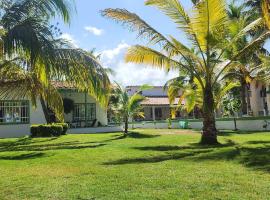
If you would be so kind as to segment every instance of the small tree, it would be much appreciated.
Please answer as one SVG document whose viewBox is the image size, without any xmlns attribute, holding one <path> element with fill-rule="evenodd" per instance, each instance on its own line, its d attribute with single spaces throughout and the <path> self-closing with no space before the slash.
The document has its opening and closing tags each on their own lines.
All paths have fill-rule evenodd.
<svg viewBox="0 0 270 200">
<path fill-rule="evenodd" d="M 149 88 L 150 87 L 145 85 L 140 88 L 141 89 L 131 96 L 129 96 L 128 92 L 118 84 L 116 84 L 116 86 L 113 90 L 112 95 L 113 99 L 118 100 L 112 102 L 111 109 L 112 109 L 114 114 L 120 118 L 124 123 L 124 134 L 127 135 L 128 133 L 128 123 L 130 118 L 139 117 L 143 117 L 144 119 L 144 114 L 142 110 L 141 102 L 145 100 L 145 97 L 140 94 L 142 90 Z"/>
<path fill-rule="evenodd" d="M 233 98 L 226 98 L 226 100 L 225 98 L 223 102 L 224 114 L 226 116 L 233 116 L 234 120 L 234 129 L 235 131 L 239 130 L 237 128 L 236 117 L 236 113 L 238 113 L 240 111 L 241 107 L 241 101 L 239 99 Z"/>
</svg>

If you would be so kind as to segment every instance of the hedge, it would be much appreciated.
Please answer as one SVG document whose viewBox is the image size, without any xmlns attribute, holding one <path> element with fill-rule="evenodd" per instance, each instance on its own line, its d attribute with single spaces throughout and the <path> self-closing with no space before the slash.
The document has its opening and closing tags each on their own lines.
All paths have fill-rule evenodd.
<svg viewBox="0 0 270 200">
<path fill-rule="evenodd" d="M 31 133 L 31 137 L 58 137 L 62 135 L 65 135 L 68 129 L 68 125 L 64 123 L 58 124 L 50 124 L 46 125 L 44 124 L 36 125 L 32 125 L 30 129 Z"/>
</svg>

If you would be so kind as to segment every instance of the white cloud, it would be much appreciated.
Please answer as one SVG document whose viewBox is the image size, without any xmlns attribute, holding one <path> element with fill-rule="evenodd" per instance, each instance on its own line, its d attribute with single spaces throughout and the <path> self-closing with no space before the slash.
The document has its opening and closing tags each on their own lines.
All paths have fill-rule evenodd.
<svg viewBox="0 0 270 200">
<path fill-rule="evenodd" d="M 113 49 L 105 50 L 101 52 L 102 58 L 104 60 L 111 61 L 117 56 L 124 50 L 128 48 L 130 46 L 126 43 L 124 42 L 120 42 L 122 43 L 119 43 L 117 47 Z"/>
<path fill-rule="evenodd" d="M 97 36 L 99 36 L 103 34 L 104 32 L 104 30 L 96 28 L 96 27 L 91 26 L 87 26 L 83 28 L 85 29 L 85 30 Z"/>
<path fill-rule="evenodd" d="M 63 33 L 61 36 L 61 38 L 68 41 L 69 43 L 70 41 L 70 43 L 73 47 L 78 48 L 79 47 L 77 39 L 76 41 L 73 36 L 67 33 Z"/>
<path fill-rule="evenodd" d="M 172 71 L 172 72 L 167 73 L 163 70 L 161 70 L 148 66 L 141 65 L 130 63 L 124 63 L 123 61 L 119 61 L 115 68 L 113 68 L 116 73 L 115 77 L 112 77 L 112 79 L 120 83 L 125 86 L 132 85 L 138 85 L 147 84 L 155 86 L 163 86 L 168 80 L 173 78 L 177 76 L 177 73 Z"/>
<path fill-rule="evenodd" d="M 113 69 L 115 73 L 115 76 L 111 76 L 111 80 L 118 82 L 123 86 L 132 85 L 137 85 L 148 84 L 156 86 L 163 86 L 168 80 L 173 78 L 177 76 L 178 72 L 173 72 L 167 73 L 163 70 L 161 70 L 148 66 L 130 63 L 126 63 L 123 61 L 124 57 L 124 51 L 131 45 L 129 45 L 123 41 L 118 44 L 115 48 L 102 51 L 101 54 L 101 61 L 104 67 Z"/>
</svg>

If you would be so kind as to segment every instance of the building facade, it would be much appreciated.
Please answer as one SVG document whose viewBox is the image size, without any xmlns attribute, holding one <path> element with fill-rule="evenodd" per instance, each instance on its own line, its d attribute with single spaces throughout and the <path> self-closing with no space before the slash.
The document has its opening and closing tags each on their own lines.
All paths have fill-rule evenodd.
<svg viewBox="0 0 270 200">
<path fill-rule="evenodd" d="M 33 124 L 46 124 L 47 122 L 41 102 L 38 99 L 36 108 L 33 107 L 30 100 L 26 99 L 16 100 L 0 99 L 0 138 L 13 137 L 21 137 L 30 134 L 30 126 Z M 65 122 L 69 124 L 73 128 L 94 127 L 107 125 L 107 110 L 100 105 L 94 98 L 90 96 L 86 93 L 77 91 L 76 88 L 70 86 L 70 85 L 60 82 L 53 82 L 54 86 L 58 89 L 63 99 L 69 99 L 73 101 L 74 106 L 71 112 L 67 114 L 64 114 L 64 118 Z"/>
<path fill-rule="evenodd" d="M 167 93 L 168 93 L 168 89 L 161 86 L 156 86 L 151 89 L 147 90 L 141 92 L 142 95 L 146 97 L 146 100 L 142 102 L 143 110 L 145 117 L 143 120 L 150 121 L 161 120 L 165 120 L 169 118 L 171 114 L 171 108 L 176 105 L 178 104 L 179 98 L 175 99 L 174 105 L 170 105 L 170 104 Z M 139 91 L 141 86 L 129 86 L 125 88 L 130 96 L 134 94 Z M 180 112 L 178 112 L 176 117 L 179 118 L 183 117 Z"/>
</svg>

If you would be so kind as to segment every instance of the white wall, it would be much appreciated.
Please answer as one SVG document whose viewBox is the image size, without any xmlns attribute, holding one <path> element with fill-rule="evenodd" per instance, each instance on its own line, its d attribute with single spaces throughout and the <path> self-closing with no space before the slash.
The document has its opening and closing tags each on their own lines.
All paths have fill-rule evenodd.
<svg viewBox="0 0 270 200">
<path fill-rule="evenodd" d="M 9 125 L 0 125 L 0 138 L 4 138 L 21 137 L 25 136 L 30 134 L 30 128 L 31 124 L 41 124 L 46 123 L 46 121 L 42 108 L 40 101 L 38 99 L 37 104 L 37 108 L 34 108 L 30 103 L 29 107 L 30 111 L 29 113 L 30 117 L 30 123 L 28 124 Z"/>
<path fill-rule="evenodd" d="M 95 103 L 96 105 L 96 117 L 99 122 L 103 125 L 107 125 L 108 124 L 107 113 L 106 109 L 102 108 L 100 104 L 92 97 L 88 95 L 87 96 L 87 103 Z M 61 96 L 64 98 L 68 98 L 73 100 L 75 104 L 76 103 L 85 103 L 85 93 L 79 93 L 75 91 L 69 90 L 65 91 L 61 91 Z M 65 114 L 64 117 L 66 122 L 72 122 L 72 113 L 68 113 L 70 114 Z"/>
<path fill-rule="evenodd" d="M 144 122 L 140 123 L 136 123 L 132 125 L 133 124 L 129 124 L 129 128 L 135 128 L 150 129 L 156 129 L 154 128 L 161 129 L 168 129 L 168 123 L 166 122 L 159 122 L 155 124 L 150 122 L 146 123 L 142 123 Z M 171 128 L 175 129 L 180 128 L 179 122 L 172 122 L 172 126 Z"/>
<path fill-rule="evenodd" d="M 268 125 L 266 129 L 262 127 L 266 124 L 265 120 L 237 120 L 237 126 L 238 130 L 245 131 L 269 131 L 270 129 L 270 120 L 267 120 Z M 234 121 L 217 121 L 216 124 L 217 129 L 222 130 L 233 130 L 234 128 Z M 189 124 L 190 128 L 195 129 L 202 129 L 203 125 L 203 123 L 201 122 L 189 122 Z"/>
<path fill-rule="evenodd" d="M 253 115 L 255 116 L 259 116 L 259 112 L 264 111 L 263 99 L 260 94 L 260 92 L 262 89 L 263 84 L 260 82 L 256 81 L 252 81 L 250 85 L 251 95 L 250 99 L 251 109 L 253 111 Z"/>
<path fill-rule="evenodd" d="M 83 128 L 73 129 L 69 129 L 67 133 L 70 134 L 83 134 L 100 133 L 105 133 L 122 132 L 123 130 L 123 126 L 109 126 L 111 127 L 107 126 L 109 127 L 104 127 L 88 128 Z"/>
<path fill-rule="evenodd" d="M 237 126 L 238 130 L 245 131 L 269 131 L 270 129 L 270 119 L 268 120 L 267 121 L 268 125 L 266 129 L 262 127 L 266 124 L 265 120 L 237 120 Z M 129 124 L 129 128 L 133 128 L 152 129 L 156 129 L 154 128 L 163 129 L 167 129 L 168 127 L 168 123 L 166 122 L 157 122 L 155 125 L 154 122 L 140 122 L 142 123 Z M 217 121 L 216 124 L 217 129 L 222 130 L 233 130 L 234 128 L 234 121 L 232 120 L 230 121 Z M 195 122 L 189 122 L 189 128 L 196 129 L 202 129 L 203 124 L 200 120 Z M 175 129 L 180 129 L 180 127 L 179 122 L 172 122 L 172 128 Z"/>
</svg>

